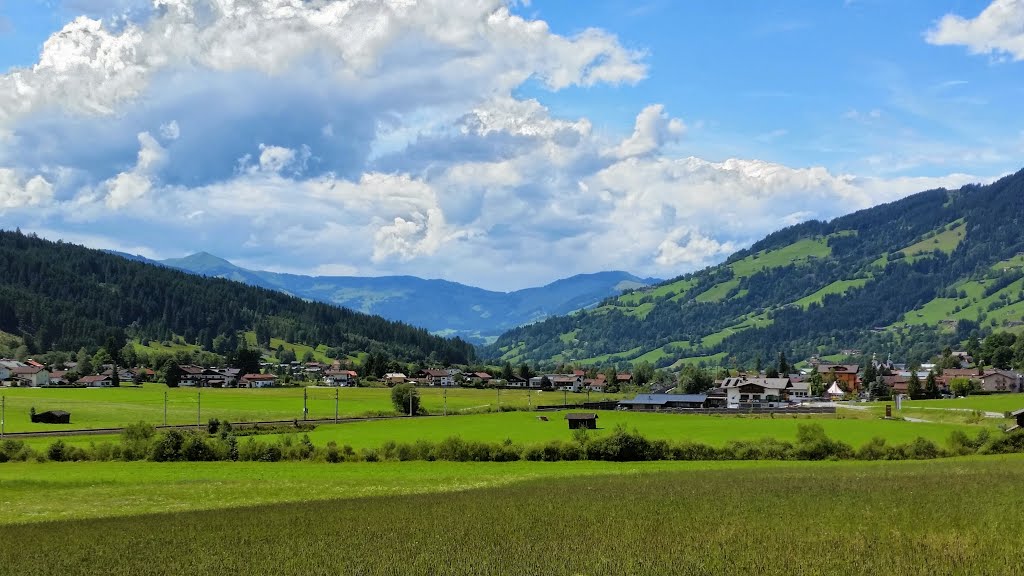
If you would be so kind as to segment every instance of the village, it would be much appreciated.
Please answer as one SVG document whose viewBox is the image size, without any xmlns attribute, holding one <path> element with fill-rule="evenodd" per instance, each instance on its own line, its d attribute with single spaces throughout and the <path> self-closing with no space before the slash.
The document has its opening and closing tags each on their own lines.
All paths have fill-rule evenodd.
<svg viewBox="0 0 1024 576">
<path fill-rule="evenodd" d="M 681 386 L 635 381 L 632 372 L 614 372 L 614 383 L 607 374 L 579 368 L 567 373 L 543 373 L 525 378 L 512 373 L 500 378 L 483 371 L 468 372 L 456 367 L 423 368 L 410 375 L 399 372 L 387 372 L 380 378 L 364 377 L 341 360 L 330 363 L 293 361 L 288 363 L 262 362 L 260 372 L 243 372 L 239 368 L 174 364 L 175 386 L 201 388 L 273 388 L 287 386 L 314 387 L 393 387 L 402 383 L 419 387 L 516 389 L 565 392 L 563 404 L 580 404 L 635 411 L 731 409 L 785 409 L 825 402 L 931 397 L 948 398 L 973 394 L 1024 393 L 1024 376 L 1013 371 L 973 366 L 973 359 L 965 352 L 953 352 L 958 368 L 942 368 L 931 362 L 912 369 L 904 365 L 873 359 L 863 365 L 826 363 L 812 357 L 803 368 L 789 370 L 784 375 L 773 369 L 754 372 L 720 370 L 712 385 L 685 393 Z M 98 366 L 96 374 L 77 375 L 75 361 L 51 368 L 29 358 L 23 362 L 4 358 L 0 360 L 0 385 L 7 387 L 60 388 L 112 388 L 167 380 L 167 376 L 145 367 L 121 368 L 109 363 Z M 611 391 L 635 397 L 611 400 L 602 394 Z M 586 401 L 568 402 L 568 394 L 586 394 Z"/>
</svg>

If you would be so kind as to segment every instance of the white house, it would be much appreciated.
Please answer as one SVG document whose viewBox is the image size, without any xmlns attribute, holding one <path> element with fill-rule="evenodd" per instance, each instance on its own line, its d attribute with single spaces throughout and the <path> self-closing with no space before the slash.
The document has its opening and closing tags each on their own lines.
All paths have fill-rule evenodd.
<svg viewBox="0 0 1024 576">
<path fill-rule="evenodd" d="M 530 388 L 540 389 L 545 378 L 549 381 L 552 387 L 561 390 L 576 392 L 580 391 L 583 387 L 584 379 L 584 375 L 566 374 L 545 374 L 547 375 L 537 376 L 530 378 L 529 383 Z"/>
<path fill-rule="evenodd" d="M 334 370 L 330 369 L 325 371 L 323 381 L 326 386 L 338 386 L 343 387 L 356 385 L 358 376 L 356 372 L 351 370 Z"/>
<path fill-rule="evenodd" d="M 50 382 L 50 374 L 45 368 L 38 366 L 23 366 L 9 369 L 11 378 L 21 386 L 38 387 L 48 386 Z"/>
<path fill-rule="evenodd" d="M 428 369 L 424 370 L 421 370 L 419 374 L 421 377 L 425 378 L 428 385 L 433 386 L 450 387 L 455 385 L 454 376 L 449 370 L 439 369 Z"/>
<path fill-rule="evenodd" d="M 789 378 L 758 378 L 733 377 L 723 380 L 721 388 L 725 390 L 727 398 L 727 407 L 732 408 L 738 408 L 742 405 L 752 405 L 768 407 L 780 407 L 788 403 L 789 390 L 794 386 Z M 804 386 L 801 390 L 807 390 Z"/>
</svg>

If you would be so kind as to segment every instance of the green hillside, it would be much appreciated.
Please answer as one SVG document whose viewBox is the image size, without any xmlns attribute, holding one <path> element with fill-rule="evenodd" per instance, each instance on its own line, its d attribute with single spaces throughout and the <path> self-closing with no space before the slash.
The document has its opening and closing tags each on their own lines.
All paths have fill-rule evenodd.
<svg viewBox="0 0 1024 576">
<path fill-rule="evenodd" d="M 735 361 L 749 365 L 759 358 L 772 359 L 782 350 L 795 359 L 838 354 L 843 349 L 875 350 L 899 357 L 914 356 L 996 330 L 1024 331 L 1024 176 L 1024 171 L 986 186 L 971 185 L 955 191 L 932 190 L 826 222 L 812 221 L 780 230 L 715 266 L 607 300 L 594 309 L 511 330 L 484 352 L 493 359 L 542 363 L 569 361 L 584 364 L 634 364 L 645 361 L 660 367 L 679 367 L 688 362 L 718 363 Z"/>
</svg>

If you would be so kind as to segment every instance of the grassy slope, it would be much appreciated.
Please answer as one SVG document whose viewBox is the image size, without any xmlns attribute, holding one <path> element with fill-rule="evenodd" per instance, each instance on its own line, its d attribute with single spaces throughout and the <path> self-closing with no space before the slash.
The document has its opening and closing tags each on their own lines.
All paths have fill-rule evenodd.
<svg viewBox="0 0 1024 576">
<path fill-rule="evenodd" d="M 72 516 L 106 516 L 144 511 L 223 507 L 246 503 L 336 498 L 340 500 L 124 518 L 41 523 L 0 528 L 0 565 L 16 574 L 170 574 L 239 573 L 312 574 L 878 574 L 907 575 L 1016 573 L 1019 562 L 1018 517 L 1011 513 L 1024 478 L 1024 457 L 992 457 L 926 462 L 872 463 L 658 463 L 654 465 L 573 463 L 457 464 L 443 463 L 340 465 L 53 465 L 0 467 L 6 504 L 23 520 Z M 948 498 L 946 494 L 971 494 L 984 485 L 985 498 Z M 585 483 L 565 478 L 588 474 Z"/>
</svg>

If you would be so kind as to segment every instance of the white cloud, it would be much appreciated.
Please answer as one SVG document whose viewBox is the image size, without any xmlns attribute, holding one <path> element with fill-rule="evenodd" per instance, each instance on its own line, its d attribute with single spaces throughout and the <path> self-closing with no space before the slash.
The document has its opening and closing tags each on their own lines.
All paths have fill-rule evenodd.
<svg viewBox="0 0 1024 576">
<path fill-rule="evenodd" d="M 163 138 L 167 140 L 177 140 L 180 136 L 180 128 L 177 121 L 173 120 L 168 123 L 161 125 L 160 129 L 160 133 Z"/>
<path fill-rule="evenodd" d="M 138 134 L 140 147 L 135 165 L 132 170 L 120 173 L 105 182 L 106 194 L 105 201 L 108 208 L 119 209 L 144 198 L 153 189 L 155 173 L 163 166 L 167 158 L 165 149 L 147 132 Z"/>
<path fill-rule="evenodd" d="M 680 138 L 685 131 L 685 126 L 681 120 L 671 117 L 664 111 L 664 105 L 656 104 L 645 107 L 637 116 L 633 134 L 622 142 L 609 153 L 614 156 L 621 158 L 644 155 L 658 150 L 667 142 Z"/>
<path fill-rule="evenodd" d="M 24 180 L 13 168 L 0 168 L 0 215 L 4 210 L 38 206 L 47 204 L 52 198 L 54 192 L 52 184 L 39 174 Z"/>
<path fill-rule="evenodd" d="M 682 265 L 693 268 L 710 264 L 715 262 L 737 250 L 739 246 L 731 242 L 721 243 L 698 232 L 684 227 L 672 232 L 659 244 L 655 260 L 658 264 L 667 268 L 674 268 Z"/>
<path fill-rule="evenodd" d="M 533 76 L 553 90 L 604 83 L 635 83 L 647 75 L 642 53 L 625 49 L 613 35 L 592 28 L 569 38 L 552 33 L 546 23 L 512 14 L 502 0 L 479 0 L 474 2 L 379 0 L 374 2 L 267 0 L 156 0 L 153 16 L 111 31 L 99 20 L 81 16 L 47 39 L 36 65 L 0 75 L 0 126 L 35 110 L 53 106 L 78 114 L 111 114 L 119 104 L 140 98 L 158 72 L 196 69 L 220 72 L 251 71 L 274 76 L 285 75 L 300 67 L 330 71 L 323 81 L 337 83 L 364 97 L 413 91 L 424 97 L 507 93 Z"/>
<path fill-rule="evenodd" d="M 936 45 L 966 46 L 971 54 L 988 54 L 996 56 L 1005 55 L 1017 61 L 1024 60 L 1024 0 L 994 0 L 977 17 L 968 19 L 954 14 L 946 14 L 925 35 L 927 42 Z"/>
</svg>

